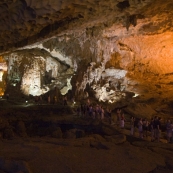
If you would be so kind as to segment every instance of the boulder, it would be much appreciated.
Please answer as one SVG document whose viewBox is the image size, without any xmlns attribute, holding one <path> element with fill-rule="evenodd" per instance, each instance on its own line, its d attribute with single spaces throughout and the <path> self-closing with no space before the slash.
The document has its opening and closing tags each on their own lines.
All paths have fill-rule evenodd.
<svg viewBox="0 0 173 173">
<path fill-rule="evenodd" d="M 105 138 L 106 140 L 115 144 L 121 144 L 125 142 L 126 142 L 126 136 L 123 134 L 118 134 L 120 135 L 106 136 Z"/>
</svg>

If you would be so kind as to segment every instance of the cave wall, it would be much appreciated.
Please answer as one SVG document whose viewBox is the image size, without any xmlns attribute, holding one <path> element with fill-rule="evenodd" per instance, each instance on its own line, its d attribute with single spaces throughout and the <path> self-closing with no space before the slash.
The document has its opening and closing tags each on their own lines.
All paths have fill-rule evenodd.
<svg viewBox="0 0 173 173">
<path fill-rule="evenodd" d="M 114 1 L 110 1 L 106 2 L 100 1 L 98 6 L 93 6 L 99 2 L 84 2 L 74 1 L 77 3 L 66 2 L 60 3 L 59 6 L 54 7 L 54 1 L 45 2 L 27 1 L 26 5 L 35 10 L 35 20 L 41 25 L 46 27 L 41 30 L 34 22 L 31 36 L 35 34 L 35 28 L 40 31 L 33 38 L 33 40 L 40 40 L 32 45 L 30 36 L 27 43 L 18 45 L 19 48 L 14 51 L 10 51 L 3 56 L 8 64 L 7 90 L 9 85 L 17 85 L 18 91 L 28 95 L 40 95 L 48 92 L 56 87 L 64 96 L 70 89 L 76 97 L 81 98 L 85 97 L 85 92 L 101 101 L 115 102 L 122 99 L 132 99 L 137 96 L 146 99 L 155 98 L 166 99 L 170 99 L 173 94 L 172 88 L 173 70 L 172 64 L 173 54 L 173 48 L 172 20 L 170 20 L 172 16 L 172 3 L 168 0 L 156 0 L 155 2 L 147 1 Z M 73 11 L 75 20 L 67 17 Z M 55 22 L 57 15 L 61 20 L 60 24 Z M 53 8 L 55 13 L 50 14 Z M 27 32 L 31 25 L 28 24 Z M 61 9 L 60 13 L 56 12 Z"/>
<path fill-rule="evenodd" d="M 147 98 L 158 97 L 169 98 L 172 91 L 171 87 L 172 74 L 173 70 L 172 63 L 173 56 L 172 52 L 173 38 L 173 34 L 169 32 L 151 35 L 141 35 L 139 32 L 143 25 L 136 27 L 130 26 L 128 30 L 120 25 L 113 25 L 110 27 L 94 26 L 83 30 L 79 30 L 67 33 L 64 35 L 57 36 L 40 43 L 25 47 L 15 53 L 8 55 L 8 77 L 9 81 L 20 79 L 21 86 L 19 87 L 24 94 L 38 95 L 43 94 L 56 87 L 65 95 L 70 88 L 74 91 L 77 98 L 84 98 L 84 92 L 87 92 L 101 101 L 115 102 L 121 99 L 141 95 Z M 15 77 L 13 66 L 19 71 Z"/>
</svg>

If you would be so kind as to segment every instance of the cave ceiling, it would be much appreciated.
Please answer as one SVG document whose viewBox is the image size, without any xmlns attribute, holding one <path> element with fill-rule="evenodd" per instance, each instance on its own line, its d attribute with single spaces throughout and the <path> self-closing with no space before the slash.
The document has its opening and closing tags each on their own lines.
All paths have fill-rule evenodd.
<svg viewBox="0 0 173 173">
<path fill-rule="evenodd" d="M 1 51 L 8 50 L 13 47 L 19 47 L 33 43 L 39 40 L 43 40 L 44 38 L 48 38 L 55 35 L 72 30 L 95 26 L 99 25 L 103 27 L 108 27 L 113 24 L 120 24 L 128 29 L 132 25 L 136 27 L 138 20 L 145 19 L 145 25 L 139 30 L 140 34 L 150 34 L 163 32 L 166 30 L 172 30 L 172 21 L 169 20 L 172 15 L 172 2 L 168 0 L 110 0 L 106 1 L 102 0 L 98 1 L 98 0 L 83 1 L 77 0 L 70 1 L 70 0 L 59 1 L 51 0 L 39 0 L 35 1 L 31 0 L 2 0 L 0 3 L 0 10 L 1 14 L 0 19 L 0 23 L 2 27 L 0 29 L 0 45 Z M 164 26 L 163 28 L 160 26 Z"/>
<path fill-rule="evenodd" d="M 57 86 L 62 94 L 66 94 L 68 90 L 73 89 L 75 94 L 80 96 L 82 92 L 87 90 L 89 94 L 94 95 L 98 100 L 103 101 L 115 102 L 120 99 L 127 97 L 141 96 L 147 99 L 158 98 L 165 99 L 173 97 L 173 91 L 172 87 L 173 81 L 173 24 L 172 20 L 173 12 L 173 2 L 169 0 L 85 0 L 62 0 L 64 1 L 56 0 L 2 0 L 0 3 L 0 52 L 3 60 L 1 60 L 1 71 L 4 70 L 4 61 L 6 61 L 8 70 L 6 70 L 7 81 L 7 89 L 10 84 L 14 87 L 18 87 L 24 94 L 38 95 L 46 93 Z"/>
</svg>

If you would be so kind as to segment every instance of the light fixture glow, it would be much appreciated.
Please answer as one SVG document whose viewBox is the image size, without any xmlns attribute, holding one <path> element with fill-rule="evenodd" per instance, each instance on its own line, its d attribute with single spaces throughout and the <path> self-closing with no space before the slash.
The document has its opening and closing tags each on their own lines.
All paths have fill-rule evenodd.
<svg viewBox="0 0 173 173">
<path fill-rule="evenodd" d="M 0 81 L 2 81 L 2 76 L 3 78 L 4 71 L 0 70 Z"/>
<path fill-rule="evenodd" d="M 140 95 L 139 94 L 135 93 L 136 94 L 132 97 L 136 97 Z"/>
</svg>

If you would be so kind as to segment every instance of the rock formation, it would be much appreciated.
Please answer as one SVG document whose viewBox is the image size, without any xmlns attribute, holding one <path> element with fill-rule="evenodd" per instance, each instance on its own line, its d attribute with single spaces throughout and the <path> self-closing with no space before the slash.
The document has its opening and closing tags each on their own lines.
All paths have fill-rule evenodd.
<svg viewBox="0 0 173 173">
<path fill-rule="evenodd" d="M 129 99 L 134 100 L 138 98 L 148 101 L 153 99 L 159 103 L 165 102 L 170 103 L 173 93 L 172 87 L 173 71 L 172 62 L 173 56 L 172 51 L 173 41 L 172 22 L 171 20 L 173 3 L 168 0 L 127 0 L 89 1 L 55 1 L 51 0 L 47 1 L 17 0 L 10 0 L 0 2 L 1 17 L 0 40 L 0 45 L 1 55 L 8 67 L 7 76 L 3 79 L 6 84 L 2 90 L 10 91 L 14 90 L 18 93 L 22 93 L 28 95 L 38 96 L 46 93 L 57 87 L 63 96 L 72 89 L 74 97 L 82 98 L 85 92 L 89 93 L 89 96 L 93 96 L 99 101 L 113 103 L 123 99 L 127 100 Z M 1 72 L 4 69 L 0 68 Z"/>
<path fill-rule="evenodd" d="M 151 138 L 139 139 L 138 133 L 130 137 L 130 117 L 149 119 L 156 115 L 162 116 L 162 123 L 172 116 L 173 94 L 173 24 L 172 20 L 173 12 L 173 2 L 169 0 L 0 0 L 0 5 L 0 125 L 0 172 L 4 173 L 9 172 L 17 173 L 21 172 L 28 173 L 47 173 L 62 172 L 74 173 L 78 172 L 87 173 L 107 172 L 136 173 L 142 172 L 147 173 L 159 173 L 166 172 L 171 173 L 173 169 L 172 144 L 167 144 L 165 129 L 161 132 L 161 143 L 151 142 Z M 75 103 L 84 103 L 87 98 L 96 103 L 112 109 L 112 117 L 107 117 L 103 120 L 86 117 L 80 117 L 75 114 Z M 115 112 L 115 108 L 123 108 L 126 120 L 124 129 L 120 129 Z M 68 106 L 62 106 L 64 95 L 71 99 Z M 51 98 L 51 104 L 47 104 L 47 98 Z M 6 96 L 11 99 L 1 99 Z M 38 103 L 38 98 L 44 99 Z"/>
</svg>

